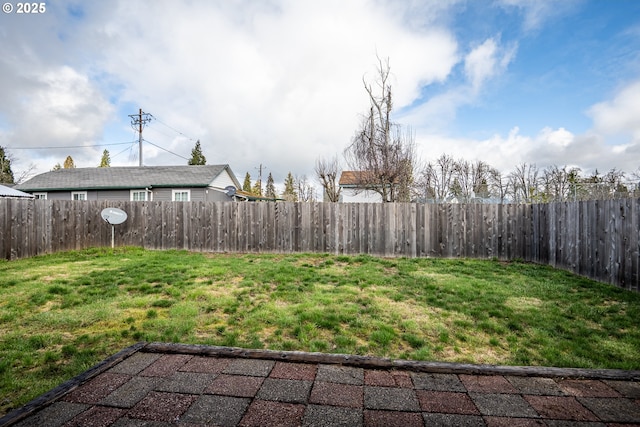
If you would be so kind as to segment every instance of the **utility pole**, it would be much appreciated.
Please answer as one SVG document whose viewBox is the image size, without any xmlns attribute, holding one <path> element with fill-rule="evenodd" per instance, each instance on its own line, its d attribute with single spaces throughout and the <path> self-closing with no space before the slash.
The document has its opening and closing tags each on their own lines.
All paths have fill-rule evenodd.
<svg viewBox="0 0 640 427">
<path fill-rule="evenodd" d="M 128 115 L 131 119 L 131 125 L 135 130 L 137 125 L 137 130 L 139 134 L 139 166 L 142 167 L 143 165 L 143 157 L 142 144 L 143 140 L 142 136 L 142 132 L 144 125 L 152 120 L 151 118 L 152 116 L 148 113 L 144 113 L 140 107 L 138 114 Z"/>
<path fill-rule="evenodd" d="M 259 177 L 257 181 L 257 183 L 260 189 L 260 193 L 262 193 L 262 177 L 263 165 L 261 164 L 260 163 L 259 168 L 254 168 L 259 170 Z M 266 169 L 266 167 L 263 168 Z"/>
<path fill-rule="evenodd" d="M 259 181 L 262 182 L 262 175 L 263 165 L 261 164 L 260 163 L 259 168 L 255 168 L 259 170 Z"/>
<path fill-rule="evenodd" d="M 260 187 L 262 184 L 262 176 L 263 166 L 261 163 L 257 169 L 259 169 L 259 177 Z M 263 168 L 266 169 L 266 167 Z"/>
</svg>

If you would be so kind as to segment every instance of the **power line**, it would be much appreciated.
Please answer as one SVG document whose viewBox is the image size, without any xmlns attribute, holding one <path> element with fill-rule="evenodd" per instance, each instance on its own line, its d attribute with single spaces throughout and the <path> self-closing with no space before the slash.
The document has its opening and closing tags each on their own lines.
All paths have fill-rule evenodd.
<svg viewBox="0 0 640 427">
<path fill-rule="evenodd" d="M 133 146 L 136 142 L 137 141 L 132 141 L 134 142 L 131 142 L 130 146 L 119 152 L 112 156 L 112 158 L 114 158 L 125 152 L 129 150 L 130 151 Z"/>
<path fill-rule="evenodd" d="M 138 134 L 138 141 L 131 141 L 114 143 L 110 143 L 86 145 L 54 146 L 24 147 L 3 147 L 8 150 L 51 150 L 66 149 L 89 148 L 123 145 L 128 145 L 130 146 L 114 155 L 114 157 L 119 155 L 131 149 L 132 144 L 139 143 L 139 156 L 140 166 L 142 166 L 142 142 L 146 142 L 168 153 L 188 161 L 189 159 L 181 155 L 171 151 L 142 137 L 142 131 L 151 120 L 157 121 L 173 131 L 191 141 L 196 141 L 182 132 L 158 119 L 150 113 L 145 113 L 140 109 L 138 113 L 129 115 L 134 132 Z M 153 129 L 157 132 L 166 136 L 170 136 L 162 132 L 157 129 Z"/>
<path fill-rule="evenodd" d="M 158 148 L 171 154 L 186 160 L 190 160 L 189 159 L 183 156 L 173 152 L 158 145 L 151 142 L 151 141 L 144 139 L 144 142 L 146 142 Z"/>
<path fill-rule="evenodd" d="M 196 140 L 188 136 L 182 132 L 174 128 L 160 120 L 155 117 L 156 116 L 150 115 L 154 120 L 162 124 L 168 128 L 179 134 L 192 141 L 194 141 Z"/>
<path fill-rule="evenodd" d="M 175 135 L 170 135 L 169 133 L 162 131 L 160 131 L 157 127 L 153 126 L 149 126 L 148 129 L 150 131 L 156 132 L 157 134 L 162 135 L 169 138 L 175 138 Z"/>
</svg>

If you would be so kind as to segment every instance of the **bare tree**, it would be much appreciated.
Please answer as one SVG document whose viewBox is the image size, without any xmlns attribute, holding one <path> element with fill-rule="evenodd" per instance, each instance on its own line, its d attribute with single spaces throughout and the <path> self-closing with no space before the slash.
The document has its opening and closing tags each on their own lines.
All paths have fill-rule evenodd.
<svg viewBox="0 0 640 427">
<path fill-rule="evenodd" d="M 36 165 L 32 163 L 25 169 L 17 172 L 17 174 L 15 177 L 15 184 L 20 184 L 26 181 L 32 177 L 35 173 L 36 167 Z"/>
<path fill-rule="evenodd" d="M 584 179 L 583 182 L 584 191 L 586 194 L 585 198 L 592 199 L 609 199 L 619 197 L 626 197 L 629 193 L 628 189 L 624 182 L 625 173 L 614 168 L 604 175 L 600 175 L 597 169 L 595 171 L 592 175 Z"/>
<path fill-rule="evenodd" d="M 461 202 L 469 202 L 476 198 L 489 198 L 489 190 L 488 186 L 490 167 L 487 163 L 480 161 L 471 162 L 461 159 L 454 163 L 454 179 L 457 184 L 455 187 L 457 187 L 456 195 Z"/>
<path fill-rule="evenodd" d="M 635 185 L 633 187 L 633 197 L 639 197 L 640 195 L 640 167 L 638 167 L 635 171 L 631 173 L 631 179 L 635 181 Z"/>
<path fill-rule="evenodd" d="M 516 167 L 515 170 L 509 174 L 510 185 L 513 197 L 513 201 L 519 203 L 533 203 L 539 195 L 539 171 L 535 164 L 522 163 Z"/>
<path fill-rule="evenodd" d="M 432 200 L 438 203 L 451 200 L 453 196 L 452 190 L 455 170 L 455 160 L 450 156 L 443 154 L 434 162 L 429 162 L 421 172 L 417 185 L 420 190 L 421 196 L 428 200 Z"/>
<path fill-rule="evenodd" d="M 0 183 L 5 184 L 20 184 L 29 179 L 34 173 L 36 166 L 33 162 L 24 170 L 14 173 L 12 169 L 12 163 L 15 163 L 16 159 L 11 153 L 7 152 L 4 147 L 0 146 Z"/>
<path fill-rule="evenodd" d="M 384 62 L 379 58 L 378 73 L 375 87 L 363 79 L 364 86 L 370 100 L 370 109 L 363 119 L 350 144 L 346 149 L 344 153 L 346 161 L 350 168 L 358 172 L 359 181 L 357 186 L 362 190 L 369 190 L 380 194 L 383 202 L 390 202 L 401 201 L 409 196 L 408 187 L 412 180 L 415 157 L 415 139 L 411 131 L 402 132 L 401 126 L 391 121 L 391 114 L 393 105 L 391 87 L 389 83 L 390 67 L 388 59 Z"/>
<path fill-rule="evenodd" d="M 299 202 L 310 202 L 314 201 L 315 197 L 315 190 L 313 186 L 309 181 L 306 175 L 302 175 L 301 177 L 295 177 L 295 181 L 297 189 L 298 197 Z"/>
<path fill-rule="evenodd" d="M 336 155 L 332 159 L 328 160 L 323 158 L 316 160 L 315 169 L 315 173 L 323 188 L 324 192 L 323 200 L 330 202 L 338 202 L 339 200 L 341 188 L 338 186 L 339 163 Z"/>
<path fill-rule="evenodd" d="M 553 165 L 546 168 L 543 172 L 542 180 L 544 188 L 544 201 L 565 201 L 575 199 L 577 195 L 577 177 L 579 176 L 580 168 L 567 168 L 567 165 L 560 169 L 557 165 Z"/>
<path fill-rule="evenodd" d="M 612 168 L 605 176 L 605 182 L 610 185 L 613 190 L 619 192 L 627 192 L 626 186 L 624 183 L 625 172 Z"/>
<path fill-rule="evenodd" d="M 489 172 L 489 177 L 488 181 L 489 187 L 489 192 L 491 197 L 495 197 L 500 203 L 504 203 L 507 199 L 509 192 L 509 188 L 510 180 L 502 174 L 499 170 L 495 168 L 491 168 Z"/>
<path fill-rule="evenodd" d="M 629 192 L 628 188 L 624 181 L 625 176 L 625 172 L 612 168 L 604 177 L 604 182 L 607 187 L 609 191 L 609 195 L 611 198 L 626 197 Z"/>
</svg>

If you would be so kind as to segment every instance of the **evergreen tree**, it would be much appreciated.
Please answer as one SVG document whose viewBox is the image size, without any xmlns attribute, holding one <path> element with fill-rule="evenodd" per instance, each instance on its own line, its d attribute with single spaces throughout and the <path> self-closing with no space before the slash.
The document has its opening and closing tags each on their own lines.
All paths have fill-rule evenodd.
<svg viewBox="0 0 640 427">
<path fill-rule="evenodd" d="M 262 197 L 263 193 L 262 192 L 262 184 L 260 179 L 258 178 L 255 183 L 251 191 L 253 195 L 257 196 Z"/>
<path fill-rule="evenodd" d="M 454 178 L 451 188 L 452 193 L 456 198 L 460 198 L 462 194 L 462 188 L 458 178 Z"/>
<path fill-rule="evenodd" d="M 62 167 L 60 163 L 58 163 L 60 162 L 56 163 L 52 169 L 52 171 L 57 171 L 62 169 Z"/>
<path fill-rule="evenodd" d="M 76 167 L 74 161 L 71 156 L 67 156 L 67 157 L 64 162 L 63 167 L 65 169 L 69 169 L 74 168 Z"/>
<path fill-rule="evenodd" d="M 202 152 L 201 147 L 200 141 L 198 140 L 195 145 L 191 152 L 191 158 L 188 162 L 189 165 L 205 165 L 206 163 L 206 159 Z"/>
<path fill-rule="evenodd" d="M 295 188 L 295 181 L 291 172 L 289 172 L 286 179 L 284 184 L 285 188 L 281 196 L 287 201 L 296 202 L 298 198 Z"/>
<path fill-rule="evenodd" d="M 101 160 L 99 167 L 110 167 L 110 155 L 108 150 L 106 148 L 103 152 Z"/>
<path fill-rule="evenodd" d="M 249 173 L 247 172 L 245 176 L 244 181 L 242 187 L 242 191 L 249 193 L 253 192 L 252 191 L 251 182 L 251 178 Z"/>
<path fill-rule="evenodd" d="M 13 173 L 11 169 L 11 162 L 10 158 L 6 154 L 4 148 L 0 146 L 0 184 L 14 184 L 14 177 Z"/>
<path fill-rule="evenodd" d="M 269 173 L 266 185 L 265 196 L 267 198 L 271 199 L 275 199 L 277 198 L 275 186 L 273 178 L 271 173 Z"/>
<path fill-rule="evenodd" d="M 474 190 L 476 199 L 477 198 L 486 199 L 490 197 L 490 193 L 488 183 L 487 181 L 484 177 L 475 189 Z"/>
</svg>

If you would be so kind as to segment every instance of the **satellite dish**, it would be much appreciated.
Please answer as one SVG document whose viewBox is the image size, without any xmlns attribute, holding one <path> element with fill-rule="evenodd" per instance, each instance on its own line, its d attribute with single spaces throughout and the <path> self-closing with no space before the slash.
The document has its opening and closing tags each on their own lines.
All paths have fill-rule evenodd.
<svg viewBox="0 0 640 427">
<path fill-rule="evenodd" d="M 101 217 L 108 223 L 112 225 L 116 225 L 121 224 L 127 220 L 127 214 L 123 210 L 116 208 L 106 208 L 101 211 Z"/>
<path fill-rule="evenodd" d="M 236 189 L 234 186 L 230 185 L 230 186 L 225 187 L 226 194 L 230 197 L 234 196 L 236 193 Z"/>
</svg>

